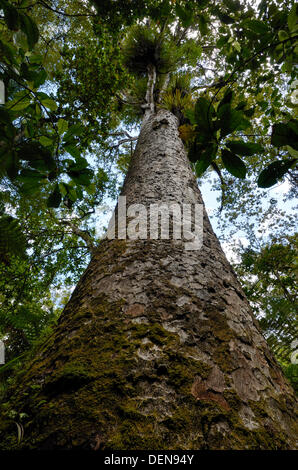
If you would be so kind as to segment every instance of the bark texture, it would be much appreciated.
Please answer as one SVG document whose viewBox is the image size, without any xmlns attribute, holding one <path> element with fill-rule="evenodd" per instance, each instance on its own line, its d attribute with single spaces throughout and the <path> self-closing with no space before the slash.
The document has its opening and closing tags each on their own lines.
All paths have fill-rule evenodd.
<svg viewBox="0 0 298 470">
<path fill-rule="evenodd" d="M 64 311 L 54 332 L 41 347 L 33 360 L 17 379 L 8 402 L 3 407 L 0 429 L 2 448 L 53 449 L 57 448 L 134 449 L 287 449 L 295 448 L 295 398 L 276 361 L 269 350 L 242 290 L 204 212 L 204 242 L 201 250 L 185 251 L 183 240 L 105 240 L 93 257 Z M 178 119 L 168 111 L 161 110 L 150 115 L 143 124 L 138 142 L 122 192 L 127 198 L 127 204 L 165 202 L 203 203 L 178 133 Z M 18 444 L 16 423 L 23 425 L 24 438 Z M 19 413 L 26 413 L 27 417 L 21 421 Z"/>
</svg>

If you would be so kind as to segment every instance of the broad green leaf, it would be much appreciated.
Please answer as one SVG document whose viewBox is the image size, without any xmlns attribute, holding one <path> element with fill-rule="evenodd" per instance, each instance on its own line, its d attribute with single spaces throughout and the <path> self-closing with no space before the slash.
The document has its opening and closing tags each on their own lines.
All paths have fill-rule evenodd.
<svg viewBox="0 0 298 470">
<path fill-rule="evenodd" d="M 242 8 L 241 4 L 239 0 L 223 0 L 223 3 L 227 6 L 230 11 L 236 12 Z"/>
<path fill-rule="evenodd" d="M 76 125 L 71 126 L 66 133 L 64 137 L 64 142 L 68 142 L 73 136 L 77 136 L 81 135 L 84 131 L 84 127 L 80 124 L 76 124 Z"/>
<path fill-rule="evenodd" d="M 47 200 L 47 206 L 53 208 L 58 208 L 61 202 L 62 198 L 61 192 L 60 192 L 58 183 L 56 185 L 53 191 L 50 195 Z"/>
<path fill-rule="evenodd" d="M 33 179 L 38 179 L 40 180 L 46 178 L 46 175 L 43 174 L 38 171 L 29 169 L 23 169 L 20 174 L 18 178 L 21 181 L 28 178 Z"/>
<path fill-rule="evenodd" d="M 30 61 L 30 63 L 38 64 L 42 64 L 43 60 L 43 56 L 41 54 L 37 54 L 30 52 L 30 57 L 29 55 Z"/>
<path fill-rule="evenodd" d="M 292 31 L 296 26 L 298 21 L 297 8 L 298 10 L 297 4 L 294 4 L 288 16 L 288 21 L 287 19 L 289 30 Z"/>
<path fill-rule="evenodd" d="M 232 44 L 232 45 L 237 51 L 238 52 L 240 53 L 241 51 L 241 47 L 239 42 L 238 41 L 234 41 Z"/>
<path fill-rule="evenodd" d="M 235 19 L 231 17 L 231 16 L 226 13 L 222 12 L 219 9 L 216 13 L 221 22 L 228 25 L 231 24 L 235 23 Z"/>
<path fill-rule="evenodd" d="M 22 31 L 26 34 L 28 43 L 29 49 L 33 49 L 34 46 L 37 42 L 39 38 L 39 33 L 38 28 L 36 24 L 32 19 L 32 18 L 25 14 L 20 14 L 20 22 Z"/>
<path fill-rule="evenodd" d="M 64 148 L 66 151 L 67 152 L 75 158 L 75 159 L 80 158 L 81 154 L 81 152 L 79 148 L 74 145 L 65 145 Z"/>
<path fill-rule="evenodd" d="M 298 158 L 298 151 L 294 149 L 290 146 L 287 146 L 287 149 L 290 155 L 295 158 Z"/>
<path fill-rule="evenodd" d="M 222 151 L 222 156 L 221 154 L 222 161 L 226 169 L 234 176 L 240 178 L 245 178 L 246 174 L 246 167 L 243 161 L 236 155 L 225 149 L 223 150 Z"/>
<path fill-rule="evenodd" d="M 28 161 L 31 167 L 43 171 L 52 171 L 56 169 L 56 163 L 49 149 L 48 149 L 43 146 L 38 142 L 29 142 L 23 144 L 19 146 L 18 155 L 20 160 Z"/>
<path fill-rule="evenodd" d="M 216 128 L 221 130 L 221 137 L 224 137 L 230 134 L 236 130 L 243 130 L 250 126 L 250 122 L 245 119 L 242 112 L 231 108 L 229 103 L 222 105 L 218 111 L 218 115 L 219 119 L 216 123 Z"/>
<path fill-rule="evenodd" d="M 91 180 L 93 176 L 93 171 L 89 169 L 83 169 L 79 171 L 72 171 L 74 170 L 67 171 L 68 176 L 70 176 L 76 184 L 80 185 L 87 186 L 91 183 Z"/>
<path fill-rule="evenodd" d="M 0 153 L 0 177 L 4 177 L 6 173 L 11 180 L 14 180 L 18 174 L 19 168 L 17 156 L 15 152 L 4 148 L 3 152 Z"/>
<path fill-rule="evenodd" d="M 198 20 L 199 29 L 201 36 L 205 36 L 208 32 L 207 20 L 205 15 L 203 14 L 199 14 L 198 19 Z"/>
<path fill-rule="evenodd" d="M 197 177 L 201 177 L 202 175 L 210 165 L 215 158 L 216 157 L 217 145 L 215 144 L 209 144 L 208 146 L 203 149 L 201 147 L 197 155 L 197 157 L 195 161 L 195 169 Z"/>
<path fill-rule="evenodd" d="M 68 123 L 67 121 L 63 119 L 59 119 L 57 124 L 58 130 L 59 135 L 61 135 L 65 132 L 67 131 L 68 127 Z"/>
<path fill-rule="evenodd" d="M 26 253 L 27 242 L 23 232 L 23 230 L 18 220 L 12 216 L 4 214 L 0 216 L 0 258 L 2 254 L 9 255 L 19 256 L 23 258 L 25 257 Z"/>
<path fill-rule="evenodd" d="M 226 144 L 229 149 L 234 153 L 244 156 L 250 156 L 255 154 L 258 153 L 264 152 L 264 148 L 260 145 L 261 144 L 248 142 L 240 141 L 228 141 Z"/>
<path fill-rule="evenodd" d="M 63 183 L 59 183 L 59 189 L 62 195 L 65 196 L 67 195 L 69 188 L 68 189 L 68 184 L 66 183 L 61 182 Z"/>
<path fill-rule="evenodd" d="M 297 163 L 298 159 L 289 159 L 285 160 L 277 161 L 272 163 L 261 172 L 258 179 L 258 186 L 262 188 L 267 188 L 272 186 L 278 182 L 287 172 L 291 168 Z"/>
<path fill-rule="evenodd" d="M 57 107 L 57 103 L 54 100 L 49 98 L 44 98 L 46 99 L 41 99 L 41 103 L 47 108 L 51 110 L 49 111 L 56 111 L 58 106 Z"/>
<path fill-rule="evenodd" d="M 212 117 L 214 116 L 215 112 L 211 102 L 204 97 L 201 97 L 197 99 L 195 106 L 195 114 L 194 114 L 196 122 L 199 128 L 199 132 L 204 131 L 208 133 L 212 133 Z"/>
<path fill-rule="evenodd" d="M 227 89 L 224 94 L 224 95 L 222 99 L 218 105 L 217 110 L 219 111 L 222 106 L 231 103 L 233 98 L 233 91 L 231 89 Z"/>
<path fill-rule="evenodd" d="M 7 109 L 4 108 L 3 105 L 0 105 L 0 122 L 4 123 L 2 124 L 7 124 L 7 122 L 11 121 L 10 115 Z"/>
<path fill-rule="evenodd" d="M 273 125 L 272 129 L 271 142 L 273 146 L 279 147 L 288 145 L 298 151 L 298 142 L 297 121 L 292 120 L 287 123 L 278 123 Z"/>
<path fill-rule="evenodd" d="M 28 98 L 24 99 L 17 98 L 13 100 L 9 100 L 6 104 L 6 105 L 9 110 L 16 111 L 21 111 L 29 107 L 31 104 L 30 100 Z"/>
<path fill-rule="evenodd" d="M 289 36 L 287 32 L 283 30 L 280 30 L 278 33 L 278 37 L 280 41 L 284 41 L 284 40 L 288 39 Z"/>
<path fill-rule="evenodd" d="M 70 187 L 68 194 L 68 198 L 73 202 L 75 202 L 78 198 L 78 194 L 76 190 L 77 189 L 71 188 Z"/>
<path fill-rule="evenodd" d="M 3 8 L 4 14 L 4 19 L 7 26 L 10 30 L 16 31 L 19 29 L 20 25 L 20 16 L 17 9 L 10 3 L 9 4 L 6 0 L 5 2 L 1 2 L 1 3 L 0 7 Z"/>
<path fill-rule="evenodd" d="M 185 27 L 189 27 L 193 20 L 193 13 L 192 9 L 188 7 L 186 3 L 185 8 L 178 4 L 176 4 L 175 7 L 176 12 L 184 28 Z"/>
<path fill-rule="evenodd" d="M 18 63 L 16 59 L 17 53 L 16 49 L 13 46 L 2 39 L 0 39 L 0 50 L 1 60 L 2 60 L 7 63 L 11 63 L 15 65 L 16 66 L 18 66 Z"/>
<path fill-rule="evenodd" d="M 17 176 L 17 180 L 21 183 L 21 186 L 20 190 L 24 195 L 29 194 L 33 194 L 40 190 L 42 187 L 45 181 L 46 175 L 42 174 L 38 171 L 27 169 L 23 169 L 20 174 L 20 175 Z"/>
<path fill-rule="evenodd" d="M 84 169 L 88 166 L 88 163 L 86 159 L 81 157 L 82 156 L 78 156 L 77 158 L 76 156 L 76 162 L 74 162 L 69 166 L 69 170 L 74 171 L 80 171 Z"/>
<path fill-rule="evenodd" d="M 37 73 L 36 74 L 34 80 L 34 87 L 37 88 L 42 85 L 45 81 L 47 77 L 47 74 L 44 68 L 43 68 Z"/>
<path fill-rule="evenodd" d="M 243 22 L 243 26 L 248 29 L 259 35 L 267 33 L 269 30 L 269 29 L 266 23 L 260 20 L 253 19 L 251 20 L 245 20 L 247 21 Z"/>
<path fill-rule="evenodd" d="M 53 145 L 53 140 L 45 136 L 41 136 L 39 140 L 42 145 L 46 147 Z"/>
</svg>

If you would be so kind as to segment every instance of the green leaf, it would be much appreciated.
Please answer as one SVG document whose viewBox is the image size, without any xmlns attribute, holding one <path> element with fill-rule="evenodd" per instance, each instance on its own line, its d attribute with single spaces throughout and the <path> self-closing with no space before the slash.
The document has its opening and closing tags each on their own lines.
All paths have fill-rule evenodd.
<svg viewBox="0 0 298 470">
<path fill-rule="evenodd" d="M 39 33 L 38 28 L 36 24 L 32 19 L 32 18 L 25 14 L 20 14 L 20 22 L 22 31 L 26 34 L 28 43 L 29 49 L 33 49 L 34 46 L 37 42 L 39 38 Z"/>
<path fill-rule="evenodd" d="M 19 146 L 18 152 L 18 156 L 20 160 L 28 161 L 31 167 L 37 169 L 41 171 L 51 171 L 56 169 L 56 163 L 49 149 L 48 149 L 43 146 L 38 142 L 31 142 L 29 143 L 24 143 Z"/>
<path fill-rule="evenodd" d="M 195 125 L 196 123 L 195 115 L 194 110 L 195 109 L 186 109 L 185 112 L 185 117 L 189 120 L 192 125 Z"/>
<path fill-rule="evenodd" d="M 298 21 L 297 8 L 297 4 L 294 4 L 288 16 L 288 21 L 287 19 L 289 30 L 292 31 L 296 26 Z"/>
<path fill-rule="evenodd" d="M 204 9 L 208 4 L 210 0 L 199 0 L 197 3 L 199 4 L 197 5 L 199 9 Z"/>
<path fill-rule="evenodd" d="M 74 145 L 65 145 L 64 148 L 66 152 L 67 152 L 76 159 L 80 157 L 81 153 L 80 149 Z"/>
<path fill-rule="evenodd" d="M 235 23 L 235 19 L 231 17 L 231 16 L 219 10 L 218 9 L 217 13 L 216 13 L 221 22 L 228 25 L 228 24 L 232 24 Z"/>
<path fill-rule="evenodd" d="M 60 192 L 59 188 L 59 184 L 56 184 L 56 185 L 53 191 L 50 195 L 47 200 L 47 206 L 53 208 L 58 208 L 61 202 L 62 198 L 61 192 Z"/>
<path fill-rule="evenodd" d="M 11 63 L 13 64 L 17 66 L 18 66 L 18 62 L 16 60 L 17 52 L 15 48 L 10 44 L 5 41 L 0 39 L 0 47 L 1 61 L 3 57 L 3 61 L 6 62 Z"/>
<path fill-rule="evenodd" d="M 294 149 L 290 146 L 287 146 L 287 149 L 290 155 L 295 158 L 298 158 L 298 151 Z"/>
<path fill-rule="evenodd" d="M 81 135 L 84 131 L 84 127 L 80 124 L 75 124 L 69 128 L 64 137 L 64 142 L 68 142 L 73 136 L 77 136 Z"/>
<path fill-rule="evenodd" d="M 229 149 L 234 153 L 244 156 L 250 156 L 255 154 L 258 153 L 264 152 L 264 148 L 260 145 L 261 144 L 248 142 L 240 141 L 228 141 L 226 144 Z"/>
<path fill-rule="evenodd" d="M 232 44 L 232 45 L 237 51 L 238 52 L 240 53 L 241 51 L 241 47 L 239 42 L 238 41 L 234 41 Z"/>
<path fill-rule="evenodd" d="M 292 120 L 287 123 L 277 123 L 273 125 L 272 129 L 271 140 L 271 144 L 277 147 L 279 147 L 288 145 L 298 151 L 298 135 L 297 128 L 298 120 Z"/>
<path fill-rule="evenodd" d="M 205 36 L 208 32 L 207 19 L 205 15 L 203 14 L 199 14 L 198 19 L 199 30 L 201 35 L 201 36 Z"/>
<path fill-rule="evenodd" d="M 204 131 L 210 133 L 212 130 L 212 118 L 215 114 L 215 112 L 214 108 L 209 100 L 208 100 L 204 97 L 199 97 L 196 102 L 195 107 L 195 111 L 194 115 L 196 122 L 199 127 L 199 131 L 203 130 Z"/>
<path fill-rule="evenodd" d="M 45 181 L 46 175 L 42 174 L 38 171 L 29 169 L 23 169 L 19 175 L 18 174 L 17 179 L 21 184 L 20 192 L 24 194 L 24 195 L 29 194 L 33 194 L 40 190 L 43 185 Z"/>
<path fill-rule="evenodd" d="M 217 108 L 218 112 L 222 106 L 226 104 L 231 104 L 233 97 L 233 91 L 231 89 L 227 89 L 224 94 L 224 95 Z"/>
<path fill-rule="evenodd" d="M 266 23 L 260 20 L 253 19 L 251 20 L 245 20 L 247 21 L 243 22 L 243 26 L 248 29 L 259 35 L 268 33 L 269 29 Z"/>
<path fill-rule="evenodd" d="M 197 177 L 201 176 L 209 166 L 216 156 L 217 146 L 215 143 L 211 143 L 203 147 L 200 143 L 194 142 L 189 151 L 188 155 L 191 162 L 195 163 L 195 168 Z"/>
<path fill-rule="evenodd" d="M 12 255 L 17 256 L 24 258 L 26 254 L 26 250 L 27 244 L 22 228 L 19 223 L 15 218 L 5 214 L 0 217 L 0 258 Z"/>
<path fill-rule="evenodd" d="M 288 159 L 286 160 L 276 161 L 272 163 L 261 172 L 258 178 L 257 182 L 259 187 L 263 188 L 267 188 L 272 186 L 278 182 L 287 172 L 290 168 L 294 166 L 298 160 L 298 159 Z"/>
<path fill-rule="evenodd" d="M 234 176 L 240 178 L 245 178 L 246 174 L 246 167 L 243 161 L 236 155 L 225 149 L 223 150 L 222 151 L 222 156 L 221 154 L 222 161 L 226 169 Z"/>
<path fill-rule="evenodd" d="M 279 30 L 281 31 L 278 31 L 278 37 L 280 41 L 283 41 L 289 38 L 289 36 L 287 32 L 283 30 Z"/>
<path fill-rule="evenodd" d="M 193 10 L 186 4 L 185 8 L 182 8 L 182 6 L 176 3 L 175 8 L 177 15 L 181 21 L 183 27 L 185 28 L 190 26 L 193 20 Z"/>
<path fill-rule="evenodd" d="M 237 130 L 243 130 L 250 126 L 250 122 L 245 119 L 242 112 L 236 110 L 231 108 L 229 103 L 222 105 L 218 111 L 218 115 L 219 119 L 216 123 L 216 128 L 221 130 L 221 137 L 224 137 L 229 134 Z"/>
<path fill-rule="evenodd" d="M 73 170 L 67 171 L 68 176 L 70 176 L 76 184 L 86 186 L 90 185 L 91 181 L 91 179 L 93 176 L 93 171 L 89 169 L 83 169 L 79 171 L 75 171 Z"/>
<path fill-rule="evenodd" d="M 59 189 L 62 195 L 65 196 L 67 195 L 69 188 L 68 184 L 63 182 L 58 184 L 59 188 Z"/>
<path fill-rule="evenodd" d="M 53 145 L 53 140 L 45 136 L 41 136 L 39 140 L 42 145 L 46 147 L 49 146 Z"/>
<path fill-rule="evenodd" d="M 0 105 L 0 122 L 6 124 L 11 121 L 11 118 L 9 113 L 8 110 L 3 107 L 3 105 Z"/>
<path fill-rule="evenodd" d="M 9 150 L 4 147 L 0 154 L 0 175 L 1 179 L 6 173 L 10 179 L 13 180 L 15 179 L 18 173 L 19 169 L 18 159 L 16 153 L 16 152 Z"/>
<path fill-rule="evenodd" d="M 29 107 L 31 104 L 30 100 L 28 98 L 24 99 L 16 98 L 17 99 L 7 101 L 6 105 L 9 110 L 16 111 L 21 111 Z"/>
<path fill-rule="evenodd" d="M 242 8 L 239 0 L 223 0 L 223 3 L 227 6 L 229 10 L 235 12 L 235 13 Z"/>
<path fill-rule="evenodd" d="M 44 83 L 47 77 L 47 74 L 44 68 L 42 68 L 39 72 L 35 74 L 34 83 L 34 88 L 37 88 Z"/>
<path fill-rule="evenodd" d="M 65 132 L 67 131 L 68 127 L 68 123 L 67 121 L 63 119 L 59 119 L 57 124 L 58 130 L 59 135 L 61 135 Z"/>
<path fill-rule="evenodd" d="M 3 8 L 4 13 L 4 17 L 7 27 L 11 30 L 16 31 L 19 29 L 20 25 L 20 16 L 17 9 L 11 4 L 5 1 L 6 2 L 0 2 L 2 3 L 1 7 Z"/>
<path fill-rule="evenodd" d="M 88 164 L 87 160 L 79 155 L 79 156 L 74 157 L 76 158 L 76 162 L 72 162 L 69 167 L 69 170 L 74 171 L 80 171 L 84 169 L 88 166 Z M 91 169 L 90 171 L 92 171 Z"/>
<path fill-rule="evenodd" d="M 57 105 L 57 104 L 53 99 L 49 98 L 45 98 L 40 100 L 43 105 L 44 106 L 52 111 L 56 111 L 58 106 Z"/>
<path fill-rule="evenodd" d="M 30 57 L 30 63 L 37 64 L 42 64 L 43 60 L 43 56 L 40 54 L 30 53 L 29 59 Z"/>
<path fill-rule="evenodd" d="M 47 176 L 43 174 L 42 174 L 38 171 L 30 169 L 23 169 L 20 174 L 18 178 L 21 181 L 29 179 L 36 180 L 36 179 L 40 180 L 45 178 Z"/>
</svg>

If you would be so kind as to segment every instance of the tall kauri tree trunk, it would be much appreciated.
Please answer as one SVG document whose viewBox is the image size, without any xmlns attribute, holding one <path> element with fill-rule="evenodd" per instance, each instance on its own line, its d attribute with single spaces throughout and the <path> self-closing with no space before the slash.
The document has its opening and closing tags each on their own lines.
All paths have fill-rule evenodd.
<svg viewBox="0 0 298 470">
<path fill-rule="evenodd" d="M 9 404 L 3 407 L 1 426 L 2 448 L 54 449 L 58 448 L 133 449 L 286 449 L 295 447 L 295 398 L 276 361 L 269 350 L 242 290 L 204 212 L 204 233 L 203 246 L 200 250 L 186 251 L 182 240 L 106 240 L 101 243 L 66 307 L 55 330 L 17 380 L 11 393 Z M 147 113 L 122 193 L 127 197 L 127 205 L 134 203 L 150 204 L 156 202 L 203 203 L 178 132 L 178 119 L 167 110 Z M 18 445 L 17 423 L 24 433 L 22 440 Z"/>
</svg>

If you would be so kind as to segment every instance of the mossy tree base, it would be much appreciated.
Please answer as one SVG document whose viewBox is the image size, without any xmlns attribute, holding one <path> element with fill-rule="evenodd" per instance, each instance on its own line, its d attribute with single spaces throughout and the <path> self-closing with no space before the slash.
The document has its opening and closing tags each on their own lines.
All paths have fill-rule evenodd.
<svg viewBox="0 0 298 470">
<path fill-rule="evenodd" d="M 174 308 L 182 297 L 191 294 L 170 284 L 160 288 L 158 299 L 144 313 L 139 303 L 128 308 L 124 299 L 111 302 L 106 294 L 97 295 L 87 308 L 80 298 L 78 290 L 67 308 L 56 331 L 49 337 L 34 359 L 17 378 L 10 400 L 2 406 L 1 441 L 2 449 L 129 449 L 286 449 L 295 446 L 288 433 L 292 426 L 294 398 L 283 382 L 283 390 L 259 390 L 255 397 L 244 399 L 241 385 L 235 378 L 235 359 L 230 348 L 236 333 L 228 326 L 222 310 L 207 306 L 202 310 L 202 302 L 191 297 L 191 310 L 189 304 L 177 307 L 175 321 L 170 324 Z M 108 247 L 97 254 L 92 262 L 104 270 L 105 255 L 113 253 L 123 268 L 121 261 L 125 256 L 125 242 L 105 242 Z M 281 384 L 283 379 L 268 350 L 268 360 L 272 361 L 270 379 Z M 23 440 L 18 442 L 17 423 L 24 428 Z M 249 337 L 241 339 L 246 351 L 251 350 Z M 22 413 L 26 415 L 24 420 L 19 418 Z"/>
</svg>

